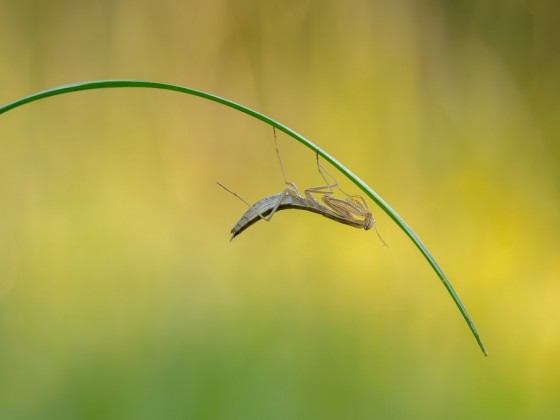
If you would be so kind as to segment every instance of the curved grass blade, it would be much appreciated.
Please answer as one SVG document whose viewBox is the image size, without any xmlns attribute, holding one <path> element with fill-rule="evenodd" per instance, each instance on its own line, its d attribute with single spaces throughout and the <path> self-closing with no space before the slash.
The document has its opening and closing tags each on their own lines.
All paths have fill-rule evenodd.
<svg viewBox="0 0 560 420">
<path fill-rule="evenodd" d="M 149 81 L 121 79 L 117 80 L 103 80 L 78 83 L 61 86 L 35 93 L 19 99 L 0 107 L 0 115 L 20 106 L 42 99 L 62 94 L 86 90 L 109 88 L 123 88 L 127 87 L 142 88 L 151 88 L 175 91 L 201 97 L 230 107 L 249 115 L 266 123 L 285 133 L 318 154 L 332 165 L 357 186 L 381 208 L 404 232 L 416 246 L 426 259 L 441 281 L 461 313 L 484 355 L 488 355 L 487 351 L 479 334 L 471 318 L 462 302 L 444 273 L 427 248 L 403 219 L 373 190 L 363 181 L 333 157 L 316 145 L 295 131 L 267 116 L 242 105 L 221 97 L 202 91 L 177 85 Z"/>
</svg>

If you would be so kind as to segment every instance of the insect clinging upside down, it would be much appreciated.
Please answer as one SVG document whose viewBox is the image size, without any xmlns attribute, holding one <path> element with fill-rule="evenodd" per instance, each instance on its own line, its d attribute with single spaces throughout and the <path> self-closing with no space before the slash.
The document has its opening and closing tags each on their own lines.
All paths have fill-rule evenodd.
<svg viewBox="0 0 560 420">
<path fill-rule="evenodd" d="M 284 178 L 284 182 L 287 186 L 282 192 L 265 197 L 252 205 L 240 196 L 218 182 L 220 186 L 250 207 L 231 230 L 231 240 L 259 220 L 269 221 L 277 211 L 288 209 L 306 210 L 323 216 L 343 224 L 367 230 L 374 228 L 381 242 L 386 246 L 375 225 L 375 219 L 364 198 L 359 195 L 349 195 L 342 190 L 334 178 L 320 163 L 318 153 L 316 153 L 316 161 L 318 171 L 325 182 L 324 186 L 311 187 L 304 190 L 304 196 L 300 193 L 294 182 L 288 180 L 280 155 L 275 130 L 274 137 L 276 152 Z M 341 192 L 345 197 L 335 197 L 334 188 Z M 334 182 L 328 183 L 326 175 Z"/>
</svg>

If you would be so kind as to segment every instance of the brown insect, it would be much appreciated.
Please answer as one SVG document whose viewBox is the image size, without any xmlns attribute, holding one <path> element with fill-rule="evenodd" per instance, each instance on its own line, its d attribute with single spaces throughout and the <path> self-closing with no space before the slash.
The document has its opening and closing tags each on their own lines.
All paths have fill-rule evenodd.
<svg viewBox="0 0 560 420">
<path fill-rule="evenodd" d="M 252 205 L 240 196 L 218 182 L 220 186 L 250 207 L 231 230 L 232 239 L 260 220 L 270 221 L 277 211 L 289 209 L 304 210 L 319 214 L 340 223 L 367 230 L 374 228 L 381 242 L 386 246 L 375 225 L 375 221 L 372 213 L 363 197 L 359 195 L 349 195 L 341 189 L 335 179 L 320 163 L 318 153 L 316 153 L 316 161 L 318 171 L 325 182 L 324 186 L 311 187 L 304 190 L 304 196 L 299 191 L 294 183 L 288 180 L 280 155 L 275 130 L 274 136 L 276 152 L 282 171 L 286 187 L 282 192 L 265 197 Z M 345 197 L 335 197 L 335 188 Z M 332 179 L 332 183 L 327 182 L 327 176 Z"/>
</svg>

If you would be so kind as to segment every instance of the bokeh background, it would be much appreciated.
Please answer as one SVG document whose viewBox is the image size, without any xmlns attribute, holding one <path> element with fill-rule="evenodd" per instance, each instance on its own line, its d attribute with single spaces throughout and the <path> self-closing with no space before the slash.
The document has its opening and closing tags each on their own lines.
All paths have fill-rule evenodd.
<svg viewBox="0 0 560 420">
<path fill-rule="evenodd" d="M 560 260 L 558 256 L 560 156 L 560 9 L 556 1 L 413 1 L 144 1 L 0 1 L 0 104 L 57 85 L 104 78 L 132 78 L 175 83 L 208 91 L 252 107 L 295 129 L 328 151 L 368 183 L 403 216 L 431 250 L 461 296 L 489 349 L 485 359 L 448 295 L 424 259 L 387 216 L 374 207 L 380 231 L 390 248 L 384 248 L 373 232 L 359 231 L 304 212 L 281 212 L 269 224 L 260 222 L 230 243 L 229 230 L 246 206 L 214 184 L 219 180 L 252 202 L 283 188 L 270 127 L 232 109 L 175 92 L 134 89 L 98 90 L 59 96 L 25 106 L 0 116 L 0 419 L 550 419 L 560 413 Z M 320 184 L 312 153 L 285 135 L 278 136 L 288 175 L 301 187 Z"/>
</svg>

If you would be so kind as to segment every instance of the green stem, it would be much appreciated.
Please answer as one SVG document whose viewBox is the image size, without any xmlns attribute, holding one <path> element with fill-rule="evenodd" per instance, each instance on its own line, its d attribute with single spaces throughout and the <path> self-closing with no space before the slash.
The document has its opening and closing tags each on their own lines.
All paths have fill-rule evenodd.
<svg viewBox="0 0 560 420">
<path fill-rule="evenodd" d="M 455 303 L 484 354 L 487 355 L 487 351 L 473 322 L 462 302 L 442 270 L 429 251 L 413 231 L 399 215 L 374 191 L 363 181 L 333 157 L 316 145 L 295 131 L 263 114 L 224 98 L 198 90 L 171 84 L 137 80 L 100 80 L 66 85 L 42 91 L 17 100 L 0 107 L 0 115 L 25 104 L 49 97 L 72 92 L 95 89 L 125 87 L 150 88 L 175 91 L 201 97 L 230 107 L 247 114 L 268 124 L 287 134 L 318 154 L 336 168 L 345 176 L 356 185 L 382 209 L 404 232 L 410 238 L 426 259 L 441 281 Z"/>
</svg>

